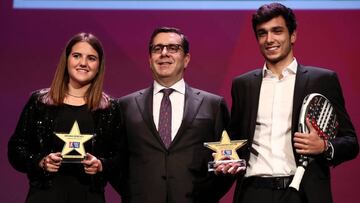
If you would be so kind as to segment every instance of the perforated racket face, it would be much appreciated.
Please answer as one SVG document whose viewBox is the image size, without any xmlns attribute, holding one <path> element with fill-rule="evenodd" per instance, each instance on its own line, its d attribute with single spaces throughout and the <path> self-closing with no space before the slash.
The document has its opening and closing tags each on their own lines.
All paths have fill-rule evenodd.
<svg viewBox="0 0 360 203">
<path fill-rule="evenodd" d="M 309 118 L 310 122 L 312 125 L 317 131 L 319 135 L 325 139 L 332 139 L 336 136 L 338 128 L 338 125 L 337 116 L 334 108 L 330 102 L 327 98 L 319 94 L 313 94 L 308 97 L 308 99 L 310 99 L 307 104 L 305 115 L 306 117 L 303 119 Z"/>
</svg>

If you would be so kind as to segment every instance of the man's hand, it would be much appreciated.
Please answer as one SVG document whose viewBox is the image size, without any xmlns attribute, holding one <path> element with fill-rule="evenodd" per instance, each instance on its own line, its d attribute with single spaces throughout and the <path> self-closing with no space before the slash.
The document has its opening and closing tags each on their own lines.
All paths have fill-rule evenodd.
<svg viewBox="0 0 360 203">
<path fill-rule="evenodd" d="M 236 162 L 230 162 L 226 163 L 217 163 L 214 165 L 215 171 L 214 171 L 216 175 L 221 174 L 229 174 L 233 175 L 237 174 L 241 171 L 244 170 L 244 166 L 243 168 L 240 163 Z M 213 153 L 213 158 L 215 155 L 215 153 Z M 227 160 L 225 158 L 221 160 Z"/>
<path fill-rule="evenodd" d="M 317 131 L 314 128 L 310 122 L 308 118 L 306 120 L 306 124 L 309 130 L 309 133 L 304 133 L 296 132 L 294 135 L 294 146 L 296 150 L 297 153 L 304 155 L 315 155 L 323 153 L 326 147 L 326 143 L 325 143 L 324 139 L 319 136 Z"/>
</svg>

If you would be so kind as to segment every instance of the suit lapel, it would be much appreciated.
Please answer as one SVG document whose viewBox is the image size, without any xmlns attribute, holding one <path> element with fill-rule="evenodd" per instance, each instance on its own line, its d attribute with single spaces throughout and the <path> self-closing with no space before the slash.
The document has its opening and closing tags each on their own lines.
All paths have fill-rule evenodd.
<svg viewBox="0 0 360 203">
<path fill-rule="evenodd" d="M 294 91 L 293 104 L 292 117 L 292 121 L 291 136 L 293 137 L 294 133 L 298 131 L 298 128 L 299 116 L 303 100 L 304 99 L 309 78 L 309 75 L 306 69 L 305 69 L 299 64 L 297 68 L 296 78 L 295 83 Z M 294 147 L 293 146 L 293 151 L 297 165 L 299 165 L 299 154 L 297 154 Z M 292 143 L 294 146 L 293 140 L 292 138 Z"/>
<path fill-rule="evenodd" d="M 293 104 L 292 117 L 292 136 L 298 129 L 298 119 L 304 97 L 305 97 L 306 87 L 308 82 L 309 76 L 309 74 L 307 74 L 307 70 L 305 69 L 300 65 L 298 65 L 294 90 Z"/>
<path fill-rule="evenodd" d="M 184 113 L 182 122 L 180 127 L 175 137 L 170 146 L 170 149 L 181 137 L 181 136 L 188 127 L 193 121 L 196 115 L 203 100 L 203 95 L 200 94 L 200 92 L 190 87 L 186 84 L 185 95 Z"/>
<path fill-rule="evenodd" d="M 150 87 L 140 92 L 138 96 L 136 98 L 137 105 L 144 121 L 150 130 L 152 135 L 157 139 L 160 144 L 165 148 L 165 147 L 159 135 L 154 122 L 153 117 L 153 86 Z"/>
<path fill-rule="evenodd" d="M 262 69 L 260 69 L 254 73 L 253 77 L 250 81 L 249 91 L 250 97 L 250 105 L 248 106 L 254 106 L 254 108 L 251 108 L 250 117 L 250 135 L 253 136 L 249 139 L 252 141 L 253 139 L 256 123 L 257 114 L 258 110 L 259 100 L 260 93 L 262 80 Z"/>
</svg>

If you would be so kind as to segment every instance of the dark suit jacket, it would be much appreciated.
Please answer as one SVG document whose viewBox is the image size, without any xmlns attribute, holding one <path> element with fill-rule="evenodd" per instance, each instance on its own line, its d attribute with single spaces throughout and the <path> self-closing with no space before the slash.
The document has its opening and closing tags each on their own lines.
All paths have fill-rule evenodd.
<svg viewBox="0 0 360 203">
<path fill-rule="evenodd" d="M 220 176 L 218 177 L 207 171 L 207 163 L 213 159 L 211 155 L 212 151 L 203 146 L 203 142 L 218 141 L 229 120 L 229 113 L 227 107 L 223 98 L 197 89 L 192 88 L 186 85 L 185 97 L 184 114 L 182 123 L 176 135 L 169 148 L 166 149 L 156 129 L 153 119 L 152 111 L 153 101 L 153 87 L 142 90 L 120 98 L 119 102 L 122 112 L 123 128 L 123 132 L 127 139 L 128 157 L 128 173 L 125 187 L 125 191 L 122 195 L 122 201 L 126 202 L 147 203 L 165 203 L 167 200 L 172 203 L 203 202 L 217 202 L 227 191 L 231 186 L 233 181 L 231 177 Z"/>
<path fill-rule="evenodd" d="M 300 192 L 302 192 L 309 202 L 332 202 L 330 186 L 330 176 L 329 165 L 337 165 L 347 160 L 355 158 L 359 150 L 357 139 L 354 128 L 346 111 L 342 91 L 336 73 L 330 70 L 313 67 L 307 67 L 299 65 L 297 70 L 293 103 L 292 128 L 292 136 L 299 130 L 297 129 L 302 102 L 305 96 L 311 93 L 318 93 L 322 94 L 329 99 L 334 106 L 338 116 L 340 128 L 336 138 L 331 141 L 334 148 L 334 158 L 330 161 L 326 160 L 323 155 L 318 155 L 313 162 L 309 164 L 305 172 L 300 188 Z M 236 77 L 233 81 L 231 93 L 233 106 L 231 112 L 230 133 L 234 139 L 248 139 L 248 146 L 243 148 L 240 153 L 242 157 L 248 160 L 250 155 L 250 147 L 252 143 L 255 130 L 261 84 L 263 78 L 261 68 Z M 240 183 L 242 178 L 239 177 L 235 194 L 240 190 Z M 293 149 L 297 165 L 299 156 Z M 236 201 L 236 194 L 234 198 Z"/>
</svg>

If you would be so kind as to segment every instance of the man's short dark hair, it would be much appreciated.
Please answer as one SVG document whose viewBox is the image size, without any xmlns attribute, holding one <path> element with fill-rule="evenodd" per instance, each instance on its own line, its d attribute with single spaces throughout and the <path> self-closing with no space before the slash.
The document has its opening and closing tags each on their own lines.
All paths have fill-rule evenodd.
<svg viewBox="0 0 360 203">
<path fill-rule="evenodd" d="M 152 34 L 149 43 L 149 54 L 151 54 L 151 50 L 153 43 L 154 38 L 160 33 L 174 33 L 178 34 L 181 38 L 181 43 L 183 50 L 185 54 L 189 53 L 189 43 L 187 38 L 180 29 L 172 27 L 159 27 L 155 29 Z"/>
<path fill-rule="evenodd" d="M 296 18 L 295 15 L 291 9 L 279 3 L 270 3 L 272 4 L 267 4 L 263 5 L 253 14 L 252 19 L 252 24 L 253 30 L 257 38 L 256 31 L 256 27 L 260 24 L 267 22 L 276 17 L 281 16 L 283 17 L 286 23 L 286 25 L 289 31 L 290 35 L 296 30 L 297 26 Z"/>
</svg>

